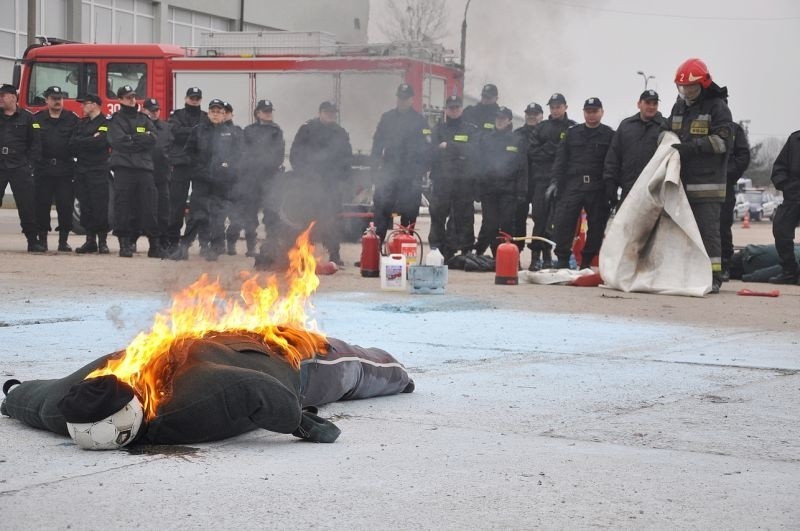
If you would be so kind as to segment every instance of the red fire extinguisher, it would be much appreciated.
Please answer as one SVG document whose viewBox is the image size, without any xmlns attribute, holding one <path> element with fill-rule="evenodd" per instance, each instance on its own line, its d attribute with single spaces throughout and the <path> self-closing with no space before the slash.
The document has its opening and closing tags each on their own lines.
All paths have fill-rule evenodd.
<svg viewBox="0 0 800 531">
<path fill-rule="evenodd" d="M 505 240 L 497 248 L 495 259 L 496 263 L 495 270 L 496 274 L 495 279 L 495 284 L 502 285 L 518 285 L 519 255 L 519 249 L 517 245 L 512 242 L 512 236 L 504 232 L 501 232 L 501 238 Z"/>
<path fill-rule="evenodd" d="M 398 227 L 386 236 L 384 254 L 402 254 L 406 259 L 407 266 L 417 265 L 419 261 L 418 258 L 422 255 L 423 247 L 421 236 L 414 230 L 413 224 L 406 227 L 398 225 Z"/>
<path fill-rule="evenodd" d="M 377 235 L 374 223 L 370 222 L 369 226 L 361 237 L 361 247 L 360 270 L 362 277 L 378 277 L 380 273 L 380 268 L 379 264 L 380 256 L 380 239 Z"/>
</svg>

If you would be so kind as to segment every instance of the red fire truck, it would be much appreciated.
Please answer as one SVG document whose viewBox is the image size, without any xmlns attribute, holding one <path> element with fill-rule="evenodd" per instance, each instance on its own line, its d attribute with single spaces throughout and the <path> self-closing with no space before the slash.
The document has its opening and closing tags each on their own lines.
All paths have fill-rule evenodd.
<svg viewBox="0 0 800 531">
<path fill-rule="evenodd" d="M 194 49 L 162 44 L 85 44 L 43 39 L 41 43 L 28 48 L 14 68 L 14 83 L 19 89 L 21 106 L 34 112 L 45 107 L 43 92 L 48 86 L 57 85 L 66 93 L 65 107 L 81 115 L 81 106 L 75 100 L 88 93 L 96 93 L 102 98 L 104 111 L 110 115 L 120 107 L 115 90 L 126 84 L 135 87 L 139 100 L 156 97 L 164 110 L 183 107 L 183 95 L 188 87 L 201 87 L 206 101 L 216 97 L 230 102 L 234 108 L 234 121 L 241 126 L 250 124 L 257 100 L 268 99 L 274 103 L 276 121 L 282 126 L 289 147 L 298 128 L 308 119 L 316 116 L 319 103 L 324 100 L 336 100 L 340 110 L 340 123 L 350 134 L 357 165 L 363 165 L 363 157 L 370 153 L 372 135 L 382 112 L 394 107 L 396 86 L 404 81 L 415 89 L 414 107 L 435 123 L 441 115 L 447 95 L 463 93 L 463 69 L 448 59 L 443 50 L 410 43 L 375 45 L 337 45 L 327 33 L 248 32 L 205 34 L 201 47 Z M 369 203 L 369 190 L 363 173 L 355 172 L 352 203 Z"/>
</svg>

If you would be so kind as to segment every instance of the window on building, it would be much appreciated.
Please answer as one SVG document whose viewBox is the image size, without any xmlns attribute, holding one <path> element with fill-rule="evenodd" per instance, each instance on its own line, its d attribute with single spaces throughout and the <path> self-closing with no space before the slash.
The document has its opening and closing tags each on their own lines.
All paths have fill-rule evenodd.
<svg viewBox="0 0 800 531">
<path fill-rule="evenodd" d="M 148 97 L 147 92 L 147 66 L 143 63 L 109 63 L 107 67 L 106 97 L 117 99 L 116 91 L 125 85 L 129 85 L 134 88 L 138 99 L 143 99 Z"/>
<path fill-rule="evenodd" d="M 174 7 L 170 7 L 168 13 L 169 41 L 173 44 L 186 47 L 198 47 L 201 43 L 201 37 L 203 33 L 229 31 L 233 29 L 234 20 L 229 19 L 187 10 Z"/>
<path fill-rule="evenodd" d="M 97 65 L 93 63 L 46 63 L 33 63 L 27 99 L 27 103 L 31 105 L 41 105 L 45 104 L 44 91 L 51 86 L 57 86 L 61 88 L 67 98 L 79 98 L 90 92 L 97 93 Z"/>
<path fill-rule="evenodd" d="M 108 43 L 144 43 L 155 42 L 155 13 L 152 0 L 82 0 L 82 40 L 87 42 Z"/>
<path fill-rule="evenodd" d="M 27 0 L 0 0 L 0 57 L 15 59 L 21 57 L 27 45 L 27 26 L 28 4 Z M 66 20 L 67 0 L 37 0 L 37 34 L 49 37 L 64 38 L 66 34 Z"/>
</svg>

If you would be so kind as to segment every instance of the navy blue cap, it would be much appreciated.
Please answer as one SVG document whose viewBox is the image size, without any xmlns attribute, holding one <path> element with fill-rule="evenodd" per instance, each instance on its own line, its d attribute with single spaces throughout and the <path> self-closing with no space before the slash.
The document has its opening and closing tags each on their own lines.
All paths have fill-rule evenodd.
<svg viewBox="0 0 800 531">
<path fill-rule="evenodd" d="M 273 103 L 269 100 L 262 99 L 258 101 L 255 110 L 258 111 L 272 112 L 274 109 Z"/>
<path fill-rule="evenodd" d="M 553 105 L 561 104 L 565 104 L 567 103 L 566 99 L 563 94 L 559 93 L 553 93 L 547 102 L 548 106 Z"/>
<path fill-rule="evenodd" d="M 502 106 L 498 108 L 496 115 L 498 117 L 503 117 L 509 119 L 513 119 L 513 114 L 512 112 L 509 108 Z"/>
<path fill-rule="evenodd" d="M 525 109 L 524 113 L 529 115 L 532 114 L 543 114 L 543 108 L 538 103 L 532 102 L 533 103 L 529 103 Z"/>
<path fill-rule="evenodd" d="M 47 88 L 46 88 L 44 92 L 44 96 L 47 97 L 53 96 L 58 97 L 64 97 L 65 94 L 59 86 L 51 86 Z"/>
<path fill-rule="evenodd" d="M 225 108 L 225 102 L 219 99 L 216 98 L 211 100 L 208 104 L 208 108 L 210 109 L 215 107 L 223 109 Z"/>
<path fill-rule="evenodd" d="M 494 97 L 498 96 L 498 89 L 496 85 L 492 84 L 487 84 L 482 87 L 481 95 L 484 96 Z"/>
<path fill-rule="evenodd" d="M 409 98 L 414 96 L 414 91 L 412 87 L 407 83 L 403 83 L 398 86 L 396 93 L 397 97 Z"/>
<path fill-rule="evenodd" d="M 640 96 L 639 101 L 661 101 L 658 94 L 655 90 L 649 89 L 643 92 Z"/>
<path fill-rule="evenodd" d="M 446 107 L 462 107 L 463 105 L 463 101 L 462 101 L 461 97 L 460 97 L 456 95 L 450 95 L 446 100 Z"/>
<path fill-rule="evenodd" d="M 144 101 L 143 105 L 144 109 L 145 109 L 152 112 L 158 110 L 160 110 L 160 106 L 156 98 L 149 98 Z"/>
<path fill-rule="evenodd" d="M 135 91 L 132 86 L 128 85 L 124 85 L 117 90 L 117 97 L 120 98 L 131 94 L 135 94 Z"/>
<path fill-rule="evenodd" d="M 195 97 L 202 98 L 202 90 L 198 87 L 190 87 L 186 92 L 186 97 Z"/>
<path fill-rule="evenodd" d="M 338 112 L 338 108 L 335 102 L 331 100 L 326 100 L 321 103 L 319 107 L 319 111 L 321 112 L 325 111 L 330 112 Z"/>
<path fill-rule="evenodd" d="M 584 109 L 595 108 L 602 109 L 603 105 L 600 99 L 595 97 L 591 97 L 586 100 L 583 107 Z"/>
<path fill-rule="evenodd" d="M 77 99 L 78 102 L 83 103 L 94 103 L 100 105 L 102 104 L 102 99 L 96 94 L 92 93 L 88 93 L 81 98 Z"/>
<path fill-rule="evenodd" d="M 4 84 L 0 85 L 0 94 L 16 94 L 17 92 L 16 88 L 12 85 L 8 84 Z"/>
</svg>

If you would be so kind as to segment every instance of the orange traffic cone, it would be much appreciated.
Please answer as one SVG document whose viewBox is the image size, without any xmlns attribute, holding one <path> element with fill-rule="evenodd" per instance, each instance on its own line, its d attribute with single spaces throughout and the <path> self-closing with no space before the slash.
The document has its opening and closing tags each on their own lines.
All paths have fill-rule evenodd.
<svg viewBox="0 0 800 531">
<path fill-rule="evenodd" d="M 749 229 L 750 227 L 750 218 L 749 211 L 746 211 L 743 218 L 742 229 Z"/>
</svg>

